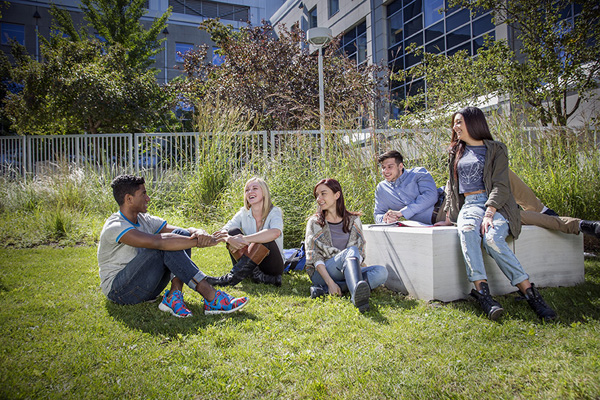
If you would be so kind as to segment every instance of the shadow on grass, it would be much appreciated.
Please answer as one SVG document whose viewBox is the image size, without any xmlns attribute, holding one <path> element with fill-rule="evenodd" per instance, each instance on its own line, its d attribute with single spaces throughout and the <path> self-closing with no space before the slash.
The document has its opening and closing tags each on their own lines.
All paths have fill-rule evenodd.
<svg viewBox="0 0 600 400">
<path fill-rule="evenodd" d="M 587 281 L 579 285 L 571 287 L 540 288 L 540 292 L 547 304 L 551 306 L 557 313 L 558 319 L 552 323 L 568 326 L 577 323 L 586 323 L 590 321 L 600 319 L 600 309 L 597 305 L 600 298 L 600 285 L 592 282 Z M 499 322 L 505 321 L 509 319 L 538 323 L 543 323 L 532 310 L 525 299 L 517 291 L 503 296 L 495 296 L 496 300 L 500 302 L 506 313 Z M 450 303 L 454 309 L 478 315 L 483 315 L 476 301 L 462 299 Z"/>
<path fill-rule="evenodd" d="M 154 335 L 163 335 L 167 336 L 193 334 L 226 318 L 230 318 L 240 322 L 247 320 L 257 320 L 256 316 L 250 312 L 246 311 L 246 307 L 239 311 L 230 314 L 208 315 L 204 315 L 202 302 L 185 302 L 192 313 L 193 317 L 183 318 L 178 318 L 171 315 L 158 309 L 160 302 L 160 298 L 152 303 L 146 303 L 131 305 L 121 305 L 114 303 L 107 299 L 105 301 L 105 305 L 109 315 L 115 320 L 120 322 L 132 329 L 137 330 Z"/>
</svg>

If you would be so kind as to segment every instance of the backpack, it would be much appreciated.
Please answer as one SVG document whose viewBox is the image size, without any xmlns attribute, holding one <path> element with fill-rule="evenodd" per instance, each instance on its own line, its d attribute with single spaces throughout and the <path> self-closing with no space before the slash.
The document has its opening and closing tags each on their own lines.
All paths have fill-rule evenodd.
<svg viewBox="0 0 600 400">
<path fill-rule="evenodd" d="M 284 249 L 285 262 L 284 265 L 284 272 L 299 271 L 303 270 L 305 265 L 306 259 L 305 249 L 304 242 L 302 242 L 300 248 Z"/>
</svg>

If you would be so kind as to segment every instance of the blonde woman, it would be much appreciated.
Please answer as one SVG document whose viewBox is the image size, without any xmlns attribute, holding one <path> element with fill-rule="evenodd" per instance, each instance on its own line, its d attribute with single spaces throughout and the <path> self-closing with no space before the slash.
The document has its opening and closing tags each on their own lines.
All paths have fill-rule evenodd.
<svg viewBox="0 0 600 400">
<path fill-rule="evenodd" d="M 247 181 L 244 188 L 244 205 L 222 229 L 213 235 L 219 242 L 226 242 L 231 255 L 234 266 L 230 272 L 220 277 L 208 277 L 207 279 L 211 284 L 220 286 L 235 285 L 250 275 L 256 283 L 266 283 L 280 286 L 284 266 L 283 243 L 283 221 L 282 210 L 272 204 L 269 190 L 266 183 L 263 179 L 255 177 Z"/>
</svg>

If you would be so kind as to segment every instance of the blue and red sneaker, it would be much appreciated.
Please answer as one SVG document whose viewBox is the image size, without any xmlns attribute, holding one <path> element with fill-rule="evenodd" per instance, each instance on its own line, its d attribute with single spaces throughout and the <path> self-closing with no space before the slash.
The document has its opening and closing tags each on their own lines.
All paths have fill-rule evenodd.
<svg viewBox="0 0 600 400">
<path fill-rule="evenodd" d="M 248 297 L 234 298 L 221 290 L 217 290 L 215 294 L 215 298 L 211 301 L 204 300 L 204 314 L 212 314 L 231 313 L 239 310 L 245 306 L 248 302 Z"/>
<path fill-rule="evenodd" d="M 185 306 L 183 299 L 183 295 L 181 291 L 177 290 L 172 292 L 170 300 L 168 300 L 169 294 L 169 290 L 167 290 L 159 307 L 160 310 L 166 312 L 170 312 L 173 316 L 181 318 L 191 317 L 192 315 L 191 311 Z"/>
</svg>

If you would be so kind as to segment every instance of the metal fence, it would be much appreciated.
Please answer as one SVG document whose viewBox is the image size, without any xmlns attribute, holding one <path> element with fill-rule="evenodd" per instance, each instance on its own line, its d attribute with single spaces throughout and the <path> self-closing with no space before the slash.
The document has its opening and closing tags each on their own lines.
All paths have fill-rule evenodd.
<svg viewBox="0 0 600 400">
<path fill-rule="evenodd" d="M 256 154 L 275 160 L 282 155 L 301 153 L 315 159 L 325 155 L 325 140 L 334 137 L 344 143 L 364 147 L 366 156 L 371 156 L 382 149 L 397 148 L 409 159 L 416 159 L 425 151 L 439 148 L 441 152 L 447 141 L 447 133 L 430 135 L 428 130 L 412 130 L 386 129 L 384 130 L 340 131 L 327 132 L 325 136 L 319 131 L 267 131 L 226 133 L 167 133 L 55 135 L 15 136 L 0 136 L 0 176 L 10 179 L 24 179 L 75 166 L 94 170 L 113 176 L 121 173 L 152 174 L 156 176 L 163 172 L 194 168 L 200 163 L 215 161 L 215 154 L 226 158 L 219 160 L 232 169 L 237 169 L 251 161 Z M 531 143 L 539 133 L 538 129 L 530 129 L 522 137 Z M 597 130 L 592 130 L 590 141 L 598 146 Z M 431 143 L 442 138 L 444 143 Z"/>
<path fill-rule="evenodd" d="M 170 170 L 191 168 L 217 154 L 227 155 L 227 165 L 232 169 L 240 167 L 251 160 L 253 154 L 260 154 L 273 159 L 285 152 L 295 151 L 318 153 L 322 147 L 323 137 L 319 131 L 257 131 L 259 132 L 215 133 L 203 133 L 191 132 L 174 134 L 169 133 L 53 135 L 17 136 L 0 136 L 0 176 L 11 179 L 18 179 L 45 174 L 74 166 L 96 170 L 113 175 L 124 173 L 146 174 Z"/>
</svg>

